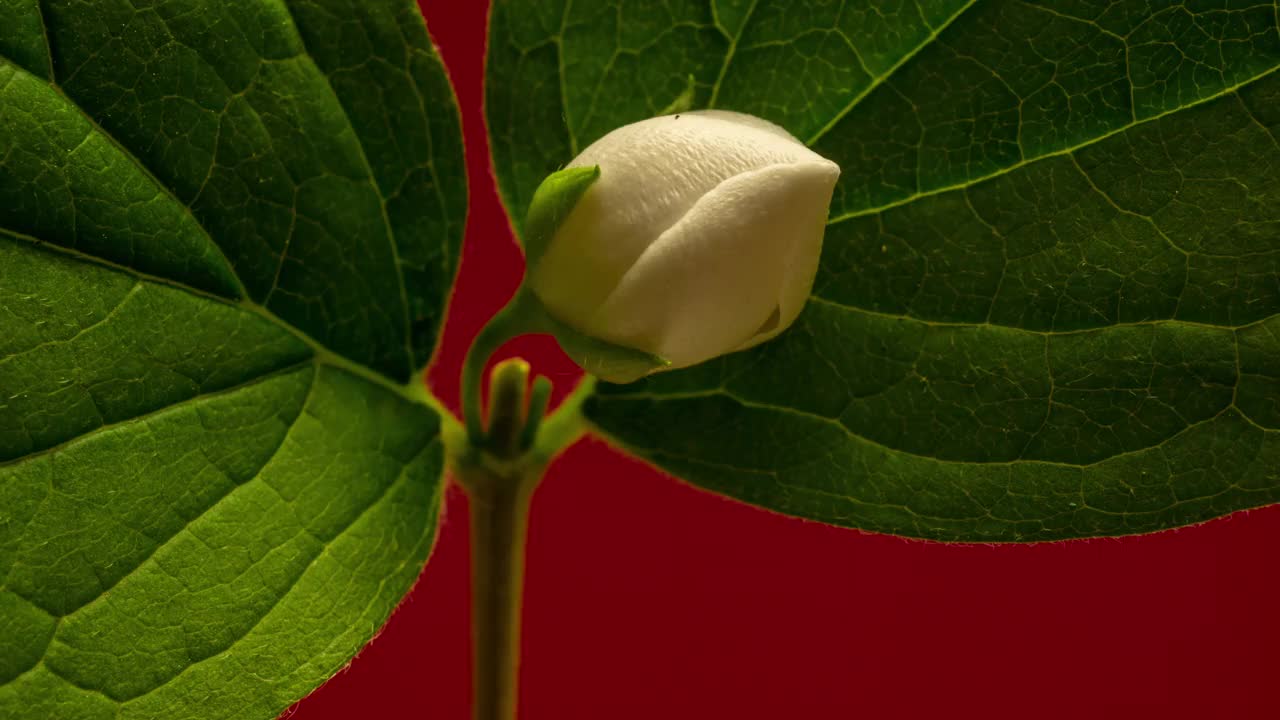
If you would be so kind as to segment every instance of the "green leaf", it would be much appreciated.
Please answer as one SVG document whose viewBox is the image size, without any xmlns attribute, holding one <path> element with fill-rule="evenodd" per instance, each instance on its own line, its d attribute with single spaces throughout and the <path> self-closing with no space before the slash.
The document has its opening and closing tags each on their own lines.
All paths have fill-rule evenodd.
<svg viewBox="0 0 1280 720">
<path fill-rule="evenodd" d="M 662 374 L 626 387 L 601 385 L 584 411 L 601 432 L 651 462 L 705 488 L 780 512 L 873 531 L 945 540 L 1020 541 L 1150 532 L 1280 500 L 1280 78 L 1276 7 L 1254 3 L 932 2 L 876 9 L 813 2 L 693 2 L 665 4 L 659 13 L 632 3 L 547 2 L 498 2 L 491 19 L 487 103 L 497 174 L 506 204 L 516 218 L 541 177 L 610 129 L 664 109 L 695 76 L 695 104 L 749 112 L 776 121 L 842 167 L 813 298 L 795 326 L 774 342 L 695 368 Z"/>
<path fill-rule="evenodd" d="M 451 89 L 414 2 L 175 0 L 161 3 L 0 0 L 0 716 L 7 718 L 271 718 L 339 669 L 374 634 L 417 577 L 435 536 L 443 461 L 441 422 L 418 374 L 433 353 L 459 252 L 466 202 L 459 124 Z"/>
</svg>

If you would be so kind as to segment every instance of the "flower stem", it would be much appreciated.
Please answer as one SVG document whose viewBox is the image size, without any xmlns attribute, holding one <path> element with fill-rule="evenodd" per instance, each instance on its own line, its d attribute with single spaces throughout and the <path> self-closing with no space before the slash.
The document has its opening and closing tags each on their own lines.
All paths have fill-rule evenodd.
<svg viewBox="0 0 1280 720">
<path fill-rule="evenodd" d="M 494 352 L 507 341 L 521 334 L 537 331 L 541 326 L 540 306 L 532 299 L 532 295 L 522 286 L 507 304 L 487 322 L 475 338 L 464 361 L 461 384 L 461 400 L 469 442 L 476 447 L 483 445 L 484 435 L 484 422 L 481 411 L 482 402 L 480 389 L 485 365 Z"/>
</svg>

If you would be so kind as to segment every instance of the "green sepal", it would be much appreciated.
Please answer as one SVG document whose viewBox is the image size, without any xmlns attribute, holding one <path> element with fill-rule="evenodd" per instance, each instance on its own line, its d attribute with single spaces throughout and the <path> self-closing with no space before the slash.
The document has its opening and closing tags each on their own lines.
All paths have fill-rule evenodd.
<svg viewBox="0 0 1280 720">
<path fill-rule="evenodd" d="M 544 179 L 535 192 L 526 217 L 524 236 L 522 242 L 526 258 L 526 266 L 532 268 L 545 251 L 555 233 L 584 194 L 600 175 L 600 166 L 565 168 L 551 174 Z"/>
<path fill-rule="evenodd" d="M 529 287 L 524 285 L 518 292 L 511 304 L 524 332 L 551 334 L 563 349 L 585 372 L 611 383 L 622 384 L 633 382 L 647 375 L 670 367 L 670 361 L 659 356 L 590 336 L 553 317 Z"/>
<path fill-rule="evenodd" d="M 544 313 L 547 332 L 555 337 L 563 350 L 586 372 L 610 383 L 621 384 L 631 383 L 650 374 L 670 367 L 671 362 L 657 355 L 615 344 L 586 335 Z M 537 302 L 530 291 L 532 301 Z"/>
<path fill-rule="evenodd" d="M 587 335 L 553 317 L 527 285 L 521 287 L 508 307 L 524 332 L 553 335 L 566 353 L 587 373 L 611 383 L 620 384 L 630 383 L 654 372 L 668 368 L 671 363 L 665 358 L 636 349 L 616 344 Z"/>
</svg>

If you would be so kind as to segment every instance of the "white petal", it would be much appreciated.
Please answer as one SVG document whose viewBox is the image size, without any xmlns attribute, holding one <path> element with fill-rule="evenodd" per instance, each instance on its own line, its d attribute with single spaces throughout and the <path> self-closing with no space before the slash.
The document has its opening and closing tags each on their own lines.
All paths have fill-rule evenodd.
<svg viewBox="0 0 1280 720">
<path fill-rule="evenodd" d="M 576 206 L 529 277 L 532 287 L 554 313 L 573 323 L 604 300 L 631 266 L 660 235 L 687 214 L 698 200 L 729 178 L 772 165 L 828 163 L 778 126 L 752 116 L 723 111 L 700 111 L 649 119 L 619 128 L 592 144 L 570 163 L 569 167 L 600 165 L 601 175 Z"/>
<path fill-rule="evenodd" d="M 801 227 L 795 228 L 795 240 L 785 261 L 786 265 L 778 300 L 778 320 L 776 324 L 754 335 L 741 345 L 738 350 L 746 349 L 772 339 L 792 325 L 803 309 L 811 293 L 821 257 L 828 209 L 835 182 L 839 172 L 837 167 L 831 179 L 832 185 L 823 193 L 815 193 L 804 198 L 804 202 L 813 204 L 809 210 L 797 211 L 797 215 L 813 218 L 813 225 L 806 229 Z"/>
<path fill-rule="evenodd" d="M 688 115 L 714 119 L 766 132 L 788 141 L 803 145 L 800 141 L 779 125 L 753 115 L 723 110 L 710 109 L 691 111 Z"/>
<path fill-rule="evenodd" d="M 678 368 L 694 364 L 734 350 L 749 341 L 785 299 L 788 325 L 798 312 L 797 295 L 807 296 L 815 267 L 809 258 L 820 245 L 828 204 L 839 170 L 832 162 L 822 160 L 774 165 L 732 177 L 704 195 L 688 213 L 654 242 L 628 271 L 585 329 L 594 336 L 661 355 Z"/>
</svg>

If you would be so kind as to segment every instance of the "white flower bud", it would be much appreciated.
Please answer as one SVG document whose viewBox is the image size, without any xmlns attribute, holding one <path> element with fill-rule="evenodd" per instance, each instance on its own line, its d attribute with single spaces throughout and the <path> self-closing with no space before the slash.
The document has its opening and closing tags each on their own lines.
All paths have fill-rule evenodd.
<svg viewBox="0 0 1280 720">
<path fill-rule="evenodd" d="M 551 316 L 585 335 L 662 357 L 674 368 L 688 366 L 768 340 L 787 328 L 799 314 L 811 290 L 818 264 L 829 204 L 839 172 L 838 165 L 814 153 L 780 127 L 753 116 L 723 111 L 698 111 L 654 118 L 619 128 L 595 142 L 569 164 L 569 168 L 599 166 L 599 176 L 578 201 L 537 258 L 531 258 L 528 282 Z"/>
</svg>

